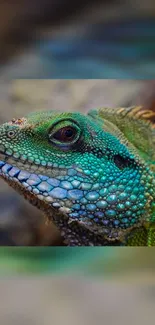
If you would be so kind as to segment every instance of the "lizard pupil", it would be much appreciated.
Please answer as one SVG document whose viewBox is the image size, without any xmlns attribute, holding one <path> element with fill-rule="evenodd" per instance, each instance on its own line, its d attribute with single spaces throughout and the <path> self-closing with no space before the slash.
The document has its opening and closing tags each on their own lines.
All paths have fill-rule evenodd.
<svg viewBox="0 0 155 325">
<path fill-rule="evenodd" d="M 72 127 L 65 127 L 63 128 L 62 128 L 59 130 L 53 135 L 54 139 L 59 140 L 57 141 L 67 142 L 71 142 L 69 141 L 73 140 L 73 139 L 76 134 L 76 130 Z"/>
</svg>

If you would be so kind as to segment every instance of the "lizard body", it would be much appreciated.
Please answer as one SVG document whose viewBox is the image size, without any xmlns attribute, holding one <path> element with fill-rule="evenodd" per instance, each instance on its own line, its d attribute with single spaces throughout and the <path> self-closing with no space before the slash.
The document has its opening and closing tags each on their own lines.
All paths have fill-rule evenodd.
<svg viewBox="0 0 155 325">
<path fill-rule="evenodd" d="M 104 108 L 88 112 L 86 116 L 78 112 L 68 113 L 53 111 L 31 113 L 27 117 L 11 121 L 0 126 L 0 175 L 5 181 L 33 204 L 44 212 L 48 221 L 56 223 L 67 245 L 73 246 L 84 245 L 101 246 L 105 245 L 132 246 L 155 246 L 155 233 L 154 229 L 155 221 L 155 142 L 154 113 L 142 109 L 138 107 L 133 107 L 128 109 L 120 108 L 116 109 Z"/>
</svg>

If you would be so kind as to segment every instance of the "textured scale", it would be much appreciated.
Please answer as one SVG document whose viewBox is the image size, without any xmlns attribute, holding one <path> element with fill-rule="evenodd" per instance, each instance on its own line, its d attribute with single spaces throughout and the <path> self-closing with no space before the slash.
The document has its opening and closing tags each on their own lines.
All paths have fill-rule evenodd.
<svg viewBox="0 0 155 325">
<path fill-rule="evenodd" d="M 65 113 L 52 111 L 33 113 L 24 118 L 13 120 L 0 126 L 0 176 L 34 205 L 45 212 L 48 222 L 53 222 L 58 226 L 67 245 L 90 245 L 151 246 L 155 245 L 155 146 L 155 132 L 154 113 L 139 107 L 113 109 L 106 108 L 90 111 L 87 116 L 77 112 L 73 113 Z"/>
</svg>

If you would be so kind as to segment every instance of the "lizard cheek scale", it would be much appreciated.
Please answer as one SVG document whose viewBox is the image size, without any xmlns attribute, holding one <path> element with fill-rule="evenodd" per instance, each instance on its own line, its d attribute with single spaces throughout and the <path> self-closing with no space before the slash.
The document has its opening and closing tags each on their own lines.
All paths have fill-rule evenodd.
<svg viewBox="0 0 155 325">
<path fill-rule="evenodd" d="M 150 215 L 155 218 L 152 213 L 152 207 L 154 203 L 154 190 L 155 182 L 154 175 L 147 164 L 139 157 L 135 149 L 130 146 L 125 138 L 116 136 L 114 132 L 110 132 L 105 121 L 105 126 L 95 122 L 90 118 L 86 117 L 79 113 L 61 113 L 49 111 L 30 115 L 26 118 L 18 119 L 0 126 L 0 176 L 34 205 L 43 210 L 65 234 L 71 232 L 77 244 L 76 235 L 79 227 L 85 227 L 84 238 L 86 242 L 86 233 L 97 234 L 110 242 L 119 240 L 130 230 L 140 226 L 145 222 L 150 221 Z"/>
</svg>

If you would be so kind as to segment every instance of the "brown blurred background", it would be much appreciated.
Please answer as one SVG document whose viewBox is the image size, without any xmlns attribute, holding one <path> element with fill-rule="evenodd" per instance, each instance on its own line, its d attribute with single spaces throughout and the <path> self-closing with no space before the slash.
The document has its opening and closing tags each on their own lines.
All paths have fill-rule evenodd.
<svg viewBox="0 0 155 325">
<path fill-rule="evenodd" d="M 70 276 L 36 277 L 26 277 L 10 279 L 4 279 L 0 281 L 1 296 L 3 297 L 0 308 L 0 322 L 4 325 L 37 325 L 51 325 L 51 323 L 70 325 L 72 324 L 77 325 L 101 325 L 104 323 L 108 325 L 129 325 L 131 324 L 144 325 L 154 320 L 154 287 L 151 289 L 151 284 L 146 287 L 146 284 L 124 283 L 121 280 L 116 282 L 115 277 L 109 281 L 98 279 L 75 276 L 69 275 Z"/>
</svg>

